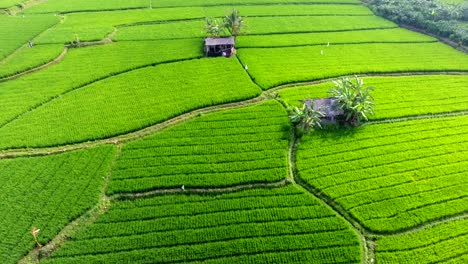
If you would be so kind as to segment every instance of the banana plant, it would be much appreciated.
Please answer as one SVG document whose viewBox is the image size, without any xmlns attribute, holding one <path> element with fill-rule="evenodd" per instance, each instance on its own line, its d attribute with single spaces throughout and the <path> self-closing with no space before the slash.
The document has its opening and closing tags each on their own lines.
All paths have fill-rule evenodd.
<svg viewBox="0 0 468 264">
<path fill-rule="evenodd" d="M 300 107 L 294 106 L 296 107 L 289 107 L 290 117 L 291 122 L 298 128 L 301 133 L 307 133 L 312 128 L 322 128 L 321 123 L 321 118 L 325 116 L 321 111 L 315 110 L 314 107 L 313 102 L 311 102 L 310 105 L 304 104 Z"/>
</svg>

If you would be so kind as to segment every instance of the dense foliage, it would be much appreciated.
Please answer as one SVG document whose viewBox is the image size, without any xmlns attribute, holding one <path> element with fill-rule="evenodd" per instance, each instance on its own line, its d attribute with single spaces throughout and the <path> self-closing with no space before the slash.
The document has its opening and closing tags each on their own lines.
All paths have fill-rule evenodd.
<svg viewBox="0 0 468 264">
<path fill-rule="evenodd" d="M 461 5 L 450 5 L 437 0 L 366 0 L 371 8 L 378 14 L 398 23 L 413 26 L 442 37 L 449 38 L 456 42 L 464 45 L 468 45 L 468 29 L 459 25 L 458 21 L 468 21 L 468 3 Z"/>
<path fill-rule="evenodd" d="M 196 187 L 215 187 L 264 182 L 275 182 L 286 178 L 288 173 L 287 166 L 287 149 L 290 129 L 286 111 L 279 103 L 272 101 L 260 105 L 215 113 L 200 117 L 143 139 L 124 145 L 111 179 L 108 193 L 131 192 L 163 188 Z"/>
<path fill-rule="evenodd" d="M 468 211 L 468 180 L 466 176 L 468 172 L 468 144 L 466 137 L 468 130 L 468 115 L 457 117 L 419 120 L 394 123 L 368 125 L 352 131 L 347 130 L 334 132 L 317 130 L 302 139 L 297 154 L 297 167 L 301 178 L 330 197 L 358 219 L 363 225 L 376 232 L 392 232 L 420 225 L 425 222 L 459 214 Z"/>
<path fill-rule="evenodd" d="M 289 263 L 295 262 L 306 263 L 360 263 L 361 255 L 358 237 L 345 222 L 315 198 L 294 186 L 289 186 L 275 189 L 261 189 L 214 195 L 169 195 L 133 201 L 118 202 L 94 224 L 83 230 L 65 244 L 44 263 L 196 263 Z"/>
<path fill-rule="evenodd" d="M 36 237 L 42 245 L 50 240 L 64 227 L 71 221 L 83 214 L 87 210 L 96 204 L 101 193 L 105 177 L 109 170 L 110 162 L 114 156 L 115 148 L 110 146 L 106 146 L 85 150 L 75 151 L 63 154 L 41 157 L 23 158 L 0 160 L 0 210 L 2 217 L 0 217 L 0 235 L 2 239 L 2 246 L 0 246 L 0 257 L 3 263 L 16 263 L 25 254 L 34 247 L 35 243 L 31 234 L 31 227 L 36 226 L 40 231 Z"/>
</svg>

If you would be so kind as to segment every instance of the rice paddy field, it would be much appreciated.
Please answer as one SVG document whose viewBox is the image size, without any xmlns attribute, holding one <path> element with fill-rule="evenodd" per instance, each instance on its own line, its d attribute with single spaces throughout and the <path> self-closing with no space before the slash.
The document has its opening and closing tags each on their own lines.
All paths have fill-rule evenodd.
<svg viewBox="0 0 468 264">
<path fill-rule="evenodd" d="M 56 0 L 40 1 L 0 0 L 0 263 L 23 263 L 324 263 L 401 264 L 440 263 L 463 264 L 468 262 L 468 55 L 430 36 L 411 31 L 376 15 L 360 0 Z M 362 77 L 366 86 L 374 86 L 375 114 L 361 127 L 313 129 L 308 134 L 298 135 L 288 116 L 288 106 L 301 106 L 303 100 L 329 97 L 333 79 L 355 75 Z M 246 25 L 235 41 L 236 53 L 231 58 L 205 56 L 203 49 L 205 19 L 210 16 L 221 20 L 234 9 L 238 9 Z"/>
</svg>

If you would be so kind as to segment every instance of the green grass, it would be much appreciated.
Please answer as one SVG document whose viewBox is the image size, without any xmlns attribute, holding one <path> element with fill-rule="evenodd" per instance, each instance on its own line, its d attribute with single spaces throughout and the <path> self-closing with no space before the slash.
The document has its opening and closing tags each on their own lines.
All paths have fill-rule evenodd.
<svg viewBox="0 0 468 264">
<path fill-rule="evenodd" d="M 134 131 L 160 122 L 198 108 L 229 102 L 238 101 L 253 98 L 262 92 L 250 79 L 236 59 L 217 58 L 187 61 L 156 66 L 137 70 L 101 81 L 64 95 L 57 99 L 24 115 L 0 129 L 0 149 L 24 147 L 35 147 L 52 146 L 105 138 Z"/>
<path fill-rule="evenodd" d="M 300 4 L 307 3 L 311 4 L 320 3 L 328 3 L 332 4 L 334 3 L 357 4 L 361 4 L 360 0 L 159 0 L 153 2 L 153 7 L 169 7 L 192 6 L 200 6 L 233 5 L 259 4 L 293 4 L 297 3 Z"/>
<path fill-rule="evenodd" d="M 213 7 L 199 7 L 165 8 L 138 10 L 127 10 L 111 12 L 76 13 L 66 15 L 64 22 L 47 31 L 34 41 L 38 43 L 67 43 L 75 40 L 76 36 L 83 41 L 91 41 L 100 40 L 109 34 L 113 32 L 115 26 L 128 25 L 142 23 L 154 23 L 164 21 L 191 19 L 197 18 L 202 19 L 209 16 L 220 17 L 224 16 L 231 8 L 224 6 L 219 7 L 215 6 Z M 373 14 L 366 7 L 358 5 L 275 5 L 271 6 L 241 6 L 237 8 L 243 16 L 263 16 L 267 15 L 271 16 L 300 15 L 368 15 Z M 202 32 L 204 24 L 192 23 L 186 30 L 183 36 Z M 187 25 L 183 23 L 171 25 L 179 30 L 186 28 L 179 25 Z"/>
<path fill-rule="evenodd" d="M 274 47 L 301 46 L 310 45 L 326 45 L 330 42 L 330 45 L 340 44 L 365 43 L 379 43 L 410 42 L 433 42 L 438 41 L 431 37 L 400 28 L 394 28 L 390 29 L 362 30 L 335 32 L 282 34 L 274 35 L 263 35 L 239 36 L 236 41 L 236 48 Z"/>
<path fill-rule="evenodd" d="M 468 89 L 466 89 L 468 82 L 468 75 L 459 76 L 447 75 L 440 76 L 418 76 L 396 77 L 382 77 L 364 78 L 365 86 L 372 86 L 376 89 L 371 93 L 376 103 L 375 112 L 375 116 L 371 119 L 382 119 L 431 114 L 443 113 L 468 110 Z M 301 100 L 315 98 L 324 98 L 329 97 L 328 91 L 334 86 L 331 81 L 320 85 L 304 86 L 285 89 L 279 92 L 280 97 L 289 105 L 300 106 Z"/>
<path fill-rule="evenodd" d="M 83 230 L 66 243 L 47 260 L 41 263 L 272 263 L 360 263 L 361 255 L 358 237 L 345 222 L 315 198 L 294 186 L 287 186 L 282 188 L 252 190 L 208 196 L 198 195 L 170 195 L 131 201 L 120 201 L 112 205 L 108 213 L 104 215 L 94 224 Z"/>
<path fill-rule="evenodd" d="M 275 17 L 249 17 L 245 18 L 246 27 L 245 34 L 261 34 L 293 33 L 306 32 L 314 32 L 346 30 L 386 28 L 393 28 L 396 24 L 375 16 L 279 16 Z M 153 24 L 120 28 L 117 34 L 115 40 L 136 40 L 159 39 L 188 38 L 201 38 L 206 35 L 203 31 L 205 20 L 196 20 L 194 21 L 187 21 Z"/>
<path fill-rule="evenodd" d="M 64 49 L 63 45 L 59 44 L 54 44 L 50 45 L 37 45 L 32 48 L 27 47 L 29 46 L 24 46 L 11 55 L 4 59 L 0 61 L 0 78 L 10 76 L 45 64 L 55 59 Z"/>
<path fill-rule="evenodd" d="M 468 254 L 466 246 L 468 243 L 468 218 L 451 221 L 411 233 L 400 235 L 380 238 L 375 242 L 377 243 L 376 254 L 379 263 L 387 264 L 394 263 L 415 263 L 419 264 L 428 263 L 466 263 L 468 260 Z"/>
<path fill-rule="evenodd" d="M 150 0 L 101 0 L 97 1 L 83 0 L 69 0 L 65 1 L 59 0 L 48 0 L 47 2 L 41 3 L 30 7 L 24 10 L 24 13 L 62 13 L 82 11 L 114 10 L 124 9 L 141 8 L 149 8 Z"/>
<path fill-rule="evenodd" d="M 31 109 L 44 103 L 64 93 L 101 79 L 106 78 L 118 73 L 147 65 L 202 56 L 201 47 L 198 40 L 170 41 L 126 43 L 119 43 L 75 49 L 70 49 L 63 61 L 46 69 L 11 81 L 0 83 L 0 104 L 3 108 L 0 112 L 0 126 Z M 7 142 L 0 140 L 3 144 Z"/>
<path fill-rule="evenodd" d="M 288 83 L 301 82 L 352 74 L 419 71 L 468 71 L 468 57 L 452 48 L 440 43 L 419 43 L 415 44 L 366 44 L 332 45 L 328 47 L 317 46 L 284 48 L 246 48 L 237 50 L 242 63 L 248 65 L 249 71 L 257 83 L 265 89 Z"/>
<path fill-rule="evenodd" d="M 65 226 L 71 221 L 78 217 L 97 203 L 104 183 L 104 178 L 108 172 L 116 147 L 105 146 L 86 150 L 75 151 L 63 154 L 40 157 L 0 160 L 0 208 L 2 216 L 0 220 L 0 234 L 2 238 L 2 245 L 0 249 L 0 256 L 3 263 L 15 263 L 24 255 L 35 247 L 35 243 L 31 234 L 32 227 L 35 226 L 41 230 L 38 236 L 40 243 L 44 244 L 51 240 Z"/>
<path fill-rule="evenodd" d="M 379 232 L 391 232 L 410 228 L 434 220 L 466 212 L 468 208 L 467 149 L 468 116 L 419 120 L 385 124 L 377 124 L 365 126 L 353 131 L 316 131 L 301 141 L 297 154 L 297 165 L 300 177 L 308 183 L 330 197 L 358 219 L 369 229 Z"/>
<path fill-rule="evenodd" d="M 0 15 L 0 39 L 2 40 L 0 43 L 0 60 L 12 53 L 17 49 L 18 49 L 43 31 L 57 23 L 59 20 L 57 17 L 49 15 L 21 16 L 15 16 Z"/>
<path fill-rule="evenodd" d="M 4 9 L 14 6 L 23 2 L 25 1 L 23 0 L 0 0 L 0 9 Z"/>
<path fill-rule="evenodd" d="M 111 194 L 123 192 L 133 192 L 164 188 L 178 188 L 184 185 L 188 188 L 193 187 L 217 187 L 260 182 L 276 182 L 286 178 L 288 173 L 287 164 L 287 150 L 290 128 L 286 112 L 278 102 L 270 101 L 261 105 L 209 114 L 176 126 L 144 139 L 125 145 L 114 170 L 108 192 Z"/>
</svg>

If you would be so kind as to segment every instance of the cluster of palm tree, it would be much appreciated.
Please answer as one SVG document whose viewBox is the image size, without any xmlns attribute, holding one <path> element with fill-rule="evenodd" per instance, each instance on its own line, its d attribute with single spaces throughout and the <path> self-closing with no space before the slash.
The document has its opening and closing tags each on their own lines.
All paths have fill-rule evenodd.
<svg viewBox="0 0 468 264">
<path fill-rule="evenodd" d="M 343 114 L 338 119 L 342 125 L 358 126 L 364 121 L 368 121 L 369 117 L 374 116 L 374 109 L 375 105 L 374 100 L 371 94 L 373 87 L 364 87 L 364 81 L 356 76 L 352 79 L 345 77 L 333 82 L 334 86 L 328 93 L 336 100 L 338 109 L 343 110 Z M 306 133 L 312 128 L 322 128 L 321 119 L 325 116 L 323 112 L 314 108 L 313 101 L 308 101 L 301 107 L 289 107 L 290 117 L 291 122 L 295 124 L 301 134 Z"/>
<path fill-rule="evenodd" d="M 217 38 L 223 36 L 231 36 L 236 37 L 242 33 L 242 29 L 244 28 L 245 24 L 243 19 L 240 15 L 240 11 L 233 9 L 231 13 L 225 16 L 222 21 L 215 18 L 206 18 L 205 31 L 209 37 Z"/>
</svg>

